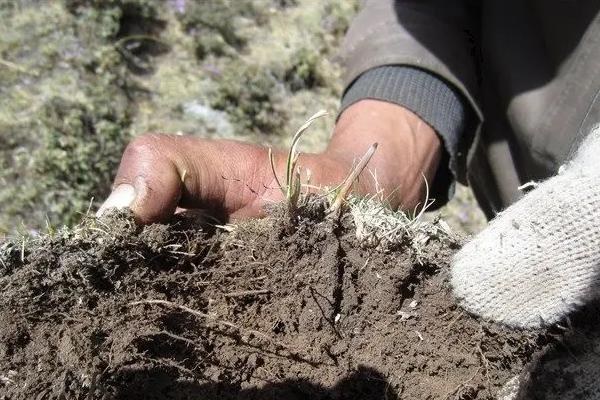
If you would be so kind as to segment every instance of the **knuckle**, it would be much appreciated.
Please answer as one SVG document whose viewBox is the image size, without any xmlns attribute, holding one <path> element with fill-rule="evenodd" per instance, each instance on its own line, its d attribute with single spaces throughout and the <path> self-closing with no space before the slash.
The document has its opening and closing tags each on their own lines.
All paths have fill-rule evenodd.
<svg viewBox="0 0 600 400">
<path fill-rule="evenodd" d="M 168 141 L 167 135 L 157 134 L 144 134 L 133 139 L 127 146 L 124 152 L 123 159 L 143 159 L 160 157 L 164 152 L 165 146 Z"/>
</svg>

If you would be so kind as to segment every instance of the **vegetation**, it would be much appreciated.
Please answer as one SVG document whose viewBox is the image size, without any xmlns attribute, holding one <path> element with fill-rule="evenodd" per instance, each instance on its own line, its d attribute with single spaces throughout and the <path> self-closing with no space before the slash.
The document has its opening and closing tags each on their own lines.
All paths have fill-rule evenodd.
<svg viewBox="0 0 600 400">
<path fill-rule="evenodd" d="M 107 194 L 123 148 L 133 136 L 147 132 L 169 132 L 250 140 L 272 146 L 287 145 L 287 133 L 295 131 L 317 109 L 336 110 L 341 92 L 340 68 L 334 61 L 340 41 L 358 5 L 358 0 L 238 0 L 62 0 L 41 2 L 0 0 L 0 185 L 0 236 L 21 231 L 33 233 L 46 227 L 75 223 L 91 207 L 95 209 Z M 335 118 L 315 120 L 313 132 L 302 139 L 297 151 L 318 151 L 325 143 Z M 470 194 L 461 188 L 458 200 L 448 213 L 458 220 L 457 225 L 468 226 L 474 215 Z"/>
<path fill-rule="evenodd" d="M 277 174 L 273 154 L 269 147 L 269 158 L 273 174 L 276 181 L 286 200 L 288 209 L 292 214 L 296 209 L 302 192 L 301 171 L 301 167 L 297 164 L 299 156 L 297 149 L 298 144 L 301 137 L 312 124 L 317 119 L 327 115 L 326 111 L 322 110 L 312 116 L 297 130 L 292 139 L 291 145 L 289 147 L 286 163 L 285 185 L 281 183 Z"/>
<path fill-rule="evenodd" d="M 0 47 L 0 53 L 6 65 L 0 69 L 0 79 L 6 83 L 0 103 L 0 210 L 0 231 L 11 232 L 23 227 L 28 230 L 37 229 L 47 224 L 72 224 L 88 209 L 92 198 L 106 195 L 114 168 L 129 137 L 128 127 L 132 111 L 131 100 L 138 88 L 129 78 L 129 71 L 123 57 L 114 44 L 118 34 L 123 4 L 92 12 L 88 9 L 81 11 L 82 15 L 76 18 L 62 6 L 51 2 L 42 8 L 16 3 L 11 7 L 4 7 L 0 15 L 3 19 Z M 89 26 L 103 27 L 93 35 L 89 35 Z"/>
<path fill-rule="evenodd" d="M 0 104 L 0 235 L 22 231 L 35 232 L 49 225 L 73 224 L 91 207 L 96 207 L 109 191 L 111 180 L 125 145 L 133 136 L 149 131 L 178 132 L 216 137 L 236 137 L 276 145 L 284 144 L 286 133 L 298 126 L 318 107 L 335 111 L 340 93 L 339 68 L 333 61 L 340 39 L 357 7 L 357 1 L 328 0 L 316 3 L 309 0 L 219 0 L 196 2 L 181 0 L 64 0 L 39 4 L 24 0 L 0 3 L 0 78 L 2 82 Z M 318 132 L 302 145 L 315 150 L 332 124 L 317 123 Z"/>
</svg>

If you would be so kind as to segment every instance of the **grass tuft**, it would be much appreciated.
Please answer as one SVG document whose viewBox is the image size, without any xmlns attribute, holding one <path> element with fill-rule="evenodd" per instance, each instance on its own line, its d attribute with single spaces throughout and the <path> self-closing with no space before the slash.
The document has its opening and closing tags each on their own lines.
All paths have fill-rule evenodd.
<svg viewBox="0 0 600 400">
<path fill-rule="evenodd" d="M 282 185 L 277 175 L 272 151 L 269 147 L 269 159 L 273 174 L 287 202 L 290 211 L 297 208 L 300 197 L 302 185 L 301 180 L 301 171 L 299 166 L 297 165 L 299 156 L 297 149 L 298 144 L 301 137 L 312 124 L 316 120 L 327 115 L 327 111 L 320 110 L 308 119 L 296 132 L 293 137 L 288 153 L 286 164 L 286 174 L 285 185 Z"/>
<path fill-rule="evenodd" d="M 426 198 L 419 212 L 407 213 L 401 210 L 394 210 L 387 205 L 384 199 L 381 199 L 379 194 L 361 198 L 351 195 L 347 202 L 356 227 L 356 235 L 362 245 L 386 250 L 409 247 L 414 251 L 418 258 L 426 244 L 433 238 L 450 239 L 455 239 L 455 235 L 444 221 L 440 217 L 430 220 L 424 219 L 424 213 L 432 204 L 427 191 Z"/>
</svg>

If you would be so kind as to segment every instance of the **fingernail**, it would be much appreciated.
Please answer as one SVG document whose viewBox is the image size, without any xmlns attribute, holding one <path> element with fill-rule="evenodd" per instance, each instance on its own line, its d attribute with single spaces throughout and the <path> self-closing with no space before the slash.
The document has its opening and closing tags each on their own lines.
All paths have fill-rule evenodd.
<svg viewBox="0 0 600 400">
<path fill-rule="evenodd" d="M 97 218 L 101 216 L 108 210 L 113 208 L 118 209 L 128 208 L 134 201 L 136 196 L 135 189 L 132 185 L 128 184 L 121 184 L 115 188 L 99 209 L 96 214 Z"/>
</svg>

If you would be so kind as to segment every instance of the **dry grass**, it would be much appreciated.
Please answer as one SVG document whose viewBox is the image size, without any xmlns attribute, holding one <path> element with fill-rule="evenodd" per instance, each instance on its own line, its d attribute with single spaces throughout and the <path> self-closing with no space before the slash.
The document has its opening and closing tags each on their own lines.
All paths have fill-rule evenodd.
<svg viewBox="0 0 600 400">
<path fill-rule="evenodd" d="M 455 239 L 457 236 L 445 221 L 439 217 L 428 219 L 424 218 L 424 213 L 430 204 L 427 198 L 420 210 L 412 215 L 401 210 L 394 210 L 386 205 L 377 195 L 367 197 L 350 197 L 348 201 L 351 214 L 356 227 L 356 235 L 360 242 L 367 246 L 388 249 L 407 246 L 413 249 L 417 255 L 421 254 L 424 247 L 432 238 L 438 238 Z"/>
</svg>

